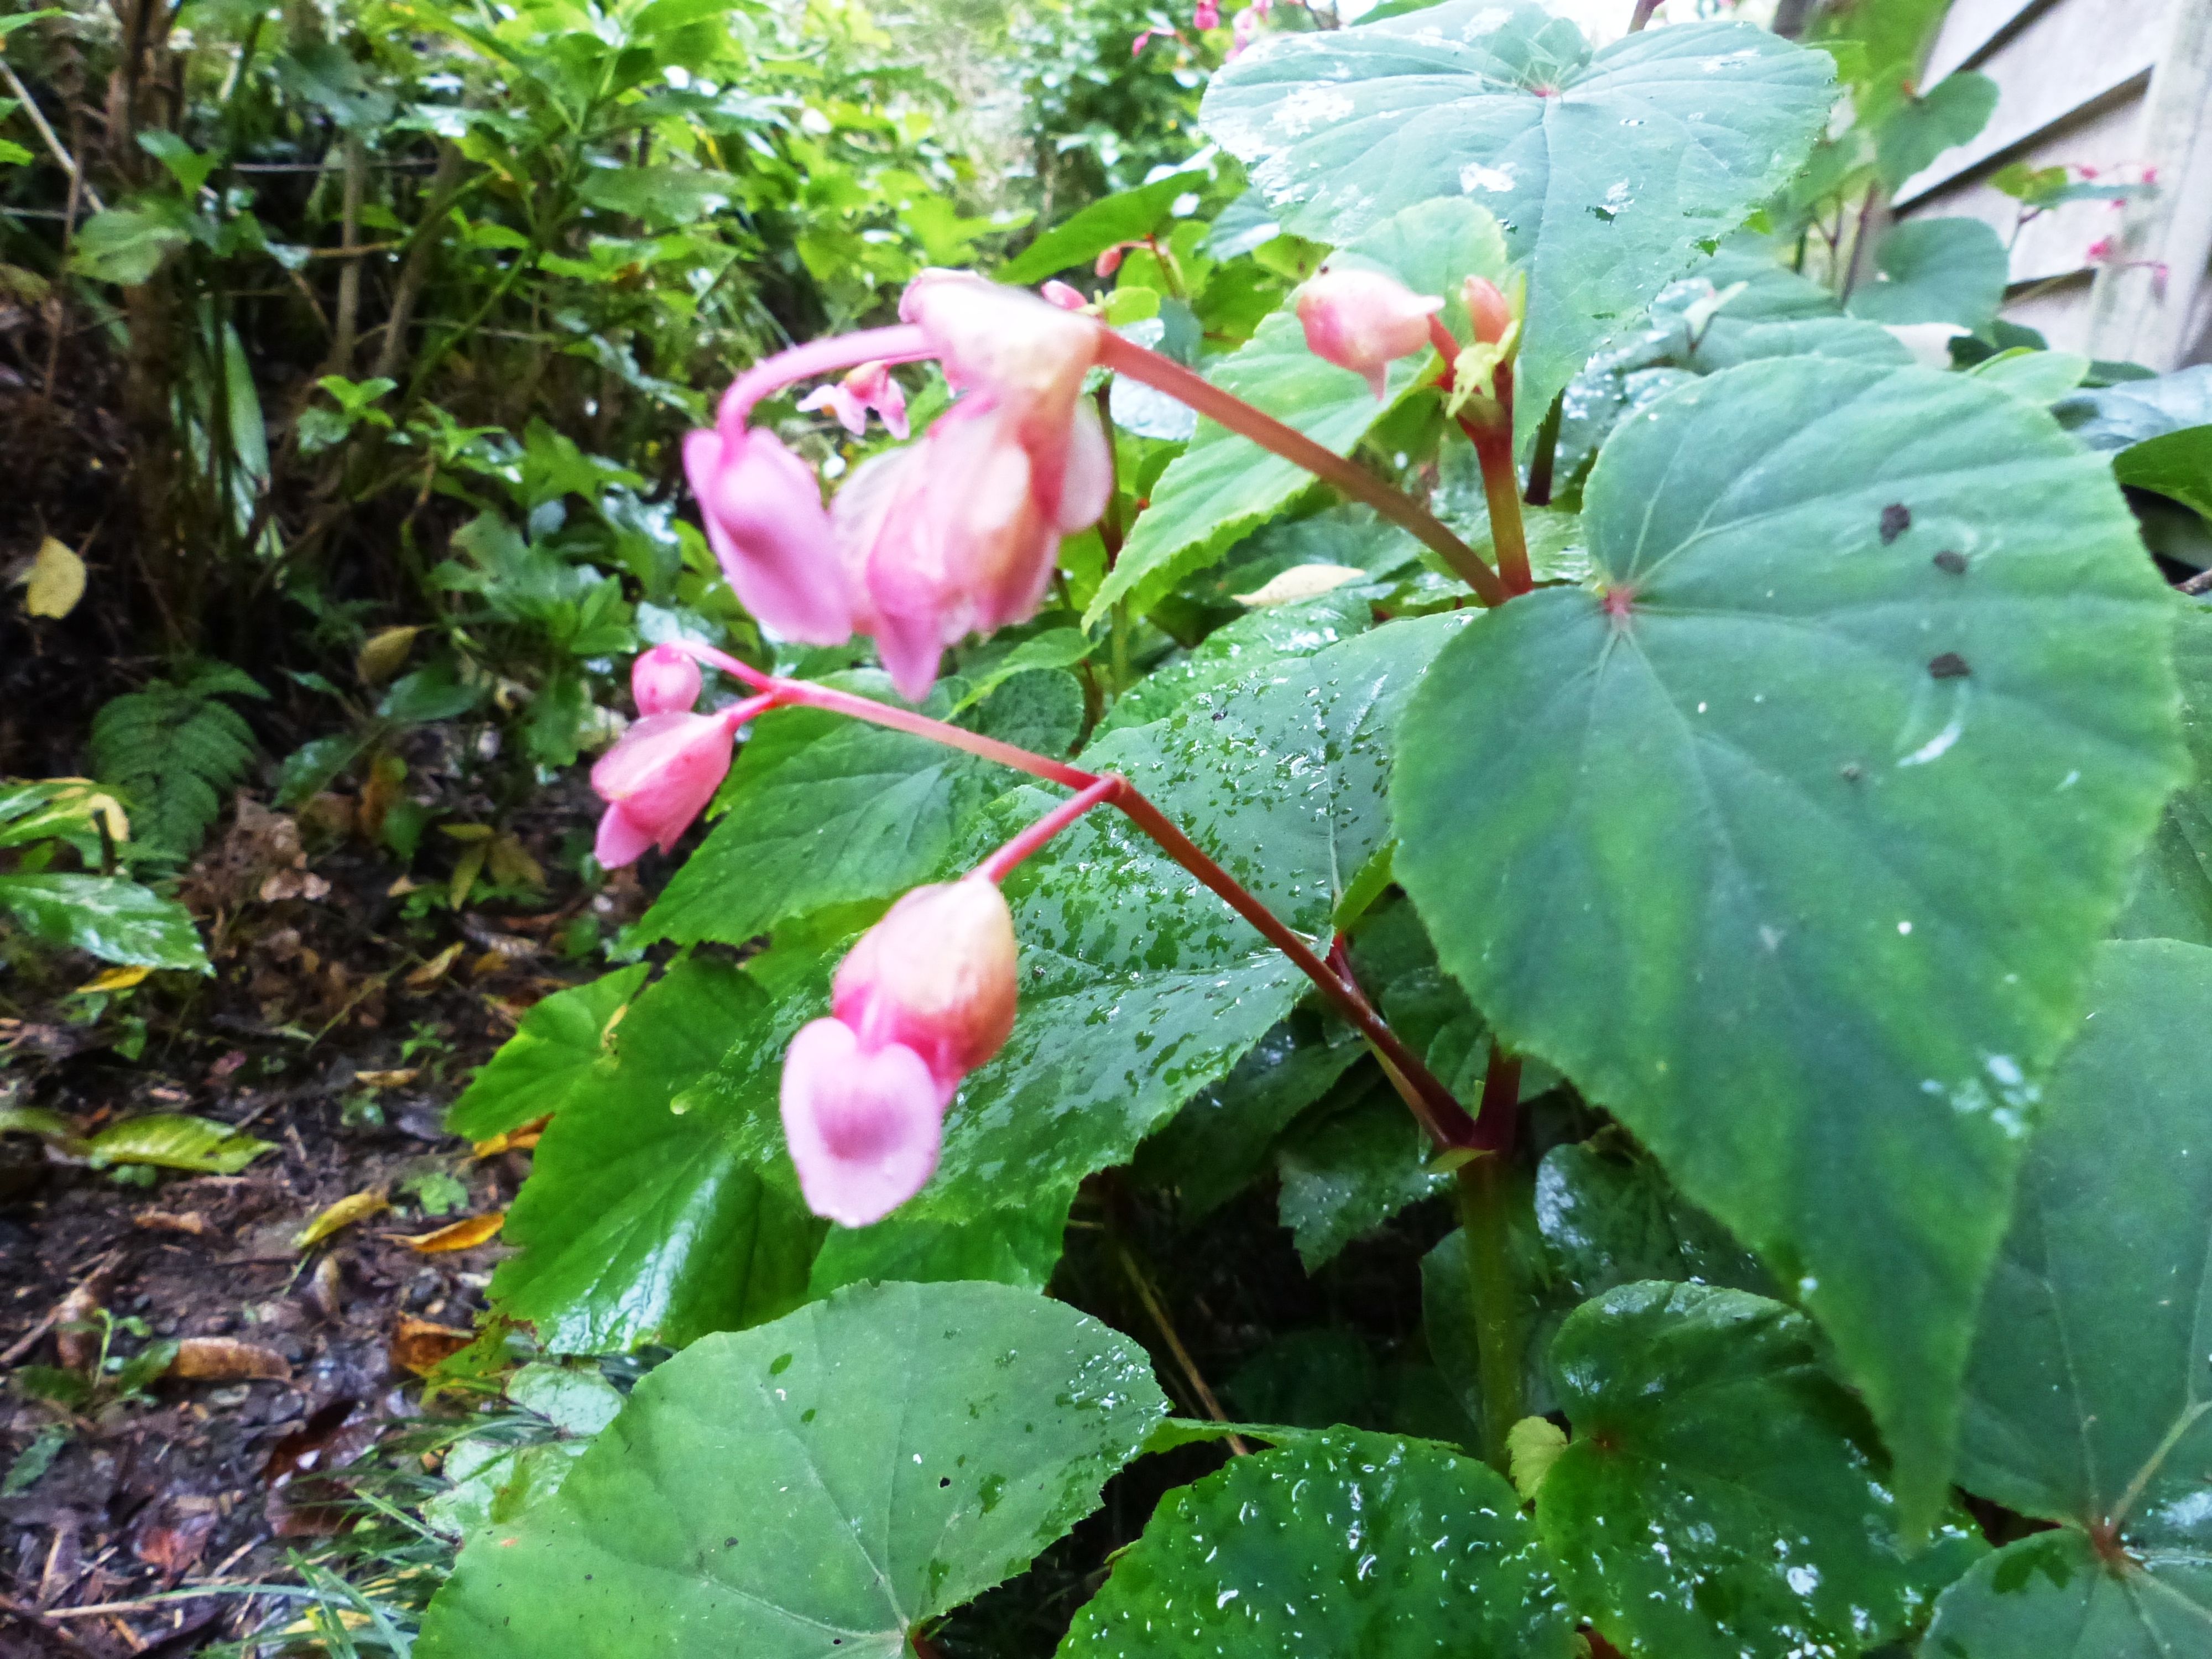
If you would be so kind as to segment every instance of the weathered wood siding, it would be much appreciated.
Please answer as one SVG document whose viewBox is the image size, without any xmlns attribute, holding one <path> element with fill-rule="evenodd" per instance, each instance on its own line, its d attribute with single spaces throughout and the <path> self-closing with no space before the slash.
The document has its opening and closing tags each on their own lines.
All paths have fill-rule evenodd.
<svg viewBox="0 0 2212 1659">
<path fill-rule="evenodd" d="M 1956 0 L 1932 51 L 1923 85 L 1958 70 L 1977 70 L 1999 84 L 2000 103 L 1985 132 L 1905 185 L 1894 204 L 1900 217 L 1969 216 L 1990 222 L 2012 246 L 2008 317 L 2043 331 L 2057 347 L 2136 358 L 2161 370 L 2212 357 L 2212 289 L 2205 276 L 2212 253 L 2212 0 Z M 2157 167 L 2160 197 L 2118 210 L 2104 200 L 2068 204 L 2021 226 L 2015 202 L 1987 185 L 1990 173 L 2010 162 L 2086 165 L 2132 177 L 2145 165 Z M 2101 241 L 2112 251 L 2100 261 L 2090 253 Z"/>
</svg>

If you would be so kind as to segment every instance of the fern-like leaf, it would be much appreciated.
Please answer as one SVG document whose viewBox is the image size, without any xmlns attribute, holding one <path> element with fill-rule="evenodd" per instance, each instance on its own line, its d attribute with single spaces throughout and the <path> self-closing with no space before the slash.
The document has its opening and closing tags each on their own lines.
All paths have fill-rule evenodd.
<svg viewBox="0 0 2212 1659">
<path fill-rule="evenodd" d="M 137 841 L 147 848 L 177 859 L 191 856 L 219 813 L 226 793 L 246 777 L 256 751 L 252 733 L 242 716 L 216 698 L 222 695 L 267 695 L 244 673 L 226 665 L 207 664 L 190 669 L 176 681 L 159 681 L 109 701 L 95 716 L 90 738 L 94 775 L 131 801 Z"/>
</svg>

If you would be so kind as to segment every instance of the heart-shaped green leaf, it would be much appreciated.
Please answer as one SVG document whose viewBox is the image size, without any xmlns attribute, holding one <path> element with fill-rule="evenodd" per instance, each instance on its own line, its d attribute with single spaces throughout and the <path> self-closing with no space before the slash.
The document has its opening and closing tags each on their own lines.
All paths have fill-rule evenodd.
<svg viewBox="0 0 2212 1659">
<path fill-rule="evenodd" d="M 1242 535 L 1313 485 L 1312 474 L 1212 422 L 1201 421 L 1188 449 L 1163 474 L 1085 617 L 1086 626 L 1126 599 L 1140 611 L 1149 610 L 1183 577 L 1216 559 Z M 1207 379 L 1339 453 L 1346 453 L 1413 386 L 1428 352 L 1402 359 L 1390 366 L 1386 395 L 1379 400 L 1363 377 L 1311 353 L 1295 312 L 1287 307 L 1269 315 L 1243 347 L 1208 370 Z M 1345 249 L 1334 263 L 1386 271 L 1418 294 L 1446 299 L 1443 318 L 1462 341 L 1472 337 L 1460 291 L 1468 274 L 1501 281 L 1506 273 L 1504 244 L 1492 216 L 1468 203 L 1438 203 L 1377 223 Z"/>
<path fill-rule="evenodd" d="M 1140 1139 L 1193 1093 L 1221 1078 L 1290 1011 L 1310 981 L 1251 927 L 1118 815 L 1103 808 L 1065 832 L 1007 883 L 1021 948 L 1022 998 L 1015 1033 L 999 1059 L 973 1076 L 949 1118 L 939 1172 L 906 1214 L 967 1221 L 1005 1205 L 1012 1179 L 1034 1206 L 1065 1205 L 1085 1175 L 1127 1159 Z M 1455 615 L 1389 624 L 1312 655 L 1265 664 L 1191 697 L 1164 720 L 1115 732 L 1085 752 L 1085 765 L 1122 774 L 1285 922 L 1312 940 L 1326 942 L 1335 903 L 1387 837 L 1383 764 L 1399 708 L 1424 668 L 1464 621 Z M 1042 792 L 1023 791 L 1003 805 L 1010 822 L 1047 806 Z"/>
<path fill-rule="evenodd" d="M 1243 161 L 1288 231 L 1340 243 L 1387 216 L 1437 198 L 1473 198 L 1504 223 L 1510 257 L 1529 270 L 1528 308 L 1519 362 L 1516 424 L 1524 441 L 1583 362 L 1608 340 L 1637 325 L 1650 300 L 1802 165 L 1833 100 L 1831 61 L 1746 23 L 1692 23 L 1632 35 L 1593 54 L 1576 26 L 1527 1 L 1451 0 L 1448 3 L 1343 30 L 1279 37 L 1218 72 L 1201 106 L 1206 130 Z"/>
<path fill-rule="evenodd" d="M 2052 1074 L 2021 1182 L 2018 1213 L 1985 1302 L 1970 1376 L 1960 1478 L 1971 1491 L 2063 1528 L 2014 1542 L 1944 1598 L 1925 1652 L 1948 1659 L 2143 1659 L 2206 1651 L 2212 1640 L 2212 1082 L 2197 1033 L 2212 1000 L 2212 949 L 2148 939 L 2103 947 L 2081 1037 Z"/>
<path fill-rule="evenodd" d="M 615 1021 L 640 990 L 651 969 L 640 963 L 544 999 L 531 1008 L 514 1035 L 491 1058 L 448 1111 L 445 1126 L 449 1133 L 482 1141 L 557 1111 L 586 1089 L 606 1051 L 605 1040 Z"/>
<path fill-rule="evenodd" d="M 1537 1171 L 1534 1212 L 1552 1264 L 1575 1296 L 1587 1298 L 1638 1280 L 1664 1279 L 1711 1285 L 1765 1294 L 1775 1288 L 1757 1261 L 1713 1219 L 1674 1194 L 1655 1164 L 1617 1148 L 1609 1155 L 1595 1143 L 1570 1143 L 1547 1152 Z"/>
<path fill-rule="evenodd" d="M 1824 1323 L 1891 1445 L 1908 1524 L 1930 1523 L 1949 1473 L 1974 1310 L 2006 1221 L 2039 1074 L 2071 1030 L 2088 958 L 2180 767 L 2170 649 L 2172 610 L 2110 477 L 2041 411 L 1966 377 L 1794 359 L 1743 366 L 1668 395 L 1623 425 L 1592 470 L 1583 514 L 1601 591 L 1540 590 L 1480 619 L 1440 656 L 1401 727 L 1396 869 L 1451 970 L 1510 1044 L 1553 1063 L 1652 1148 L 1684 1192 L 1753 1247 Z"/>
<path fill-rule="evenodd" d="M 1059 1650 L 1060 1659 L 1131 1659 L 1204 1653 L 1244 1659 L 1295 1653 L 1361 1659 L 1426 1659 L 1444 1652 L 1467 1659 L 1565 1659 L 1574 1647 L 1571 1626 L 1542 1549 L 1511 1488 L 1489 1467 L 1434 1443 L 1340 1429 L 1246 1458 L 1165 1499 L 1138 1542 L 1118 1555 L 1108 1583 L 1082 1611 Z"/>
<path fill-rule="evenodd" d="M 832 960 L 814 964 L 789 994 L 774 995 L 750 969 L 696 957 L 681 963 L 635 1000 L 588 1078 L 574 1085 L 537 1146 L 532 1172 L 511 1210 L 502 1237 L 521 1250 L 496 1270 L 490 1293 L 507 1315 L 534 1324 L 540 1343 L 554 1352 L 620 1352 L 649 1341 L 679 1346 L 707 1333 L 744 1327 L 781 1315 L 803 1299 L 820 1226 L 800 1205 L 781 1148 L 776 1101 L 782 1049 L 799 1024 L 819 1012 Z"/>
<path fill-rule="evenodd" d="M 705 1338 L 648 1376 L 567 1475 L 556 1496 L 472 1540 L 429 1609 L 416 1651 L 424 1659 L 538 1659 L 547 1653 L 652 1653 L 678 1659 L 897 1659 L 917 1624 L 970 1599 L 1017 1571 L 1096 1505 L 1101 1487 L 1167 1413 L 1142 1349 L 1068 1307 L 1001 1285 L 862 1285 L 756 1330 Z"/>
<path fill-rule="evenodd" d="M 1820 1368 L 1811 1324 L 1783 1305 L 1742 1291 L 1647 1281 L 1618 1288 L 1570 1315 L 1551 1347 L 1551 1366 L 1574 1437 L 1547 1473 L 1538 1496 L 1538 1522 L 1577 1606 L 1631 1659 L 1790 1659 L 1808 1652 L 1856 1652 L 1917 1627 L 1940 1589 L 1957 1578 L 1985 1547 L 1963 1513 L 1948 1518 L 1930 1546 L 1910 1555 L 1897 1540 L 1897 1517 L 1863 1409 Z"/>
</svg>

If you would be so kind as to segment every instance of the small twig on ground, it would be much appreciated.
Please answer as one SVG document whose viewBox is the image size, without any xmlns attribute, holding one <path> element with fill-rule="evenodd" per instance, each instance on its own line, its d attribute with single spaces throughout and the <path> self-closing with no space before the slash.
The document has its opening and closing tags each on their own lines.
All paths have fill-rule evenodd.
<svg viewBox="0 0 2212 1659">
<path fill-rule="evenodd" d="M 21 1360 L 56 1323 L 71 1297 L 82 1288 L 112 1270 L 120 1260 L 120 1249 L 112 1249 L 95 1260 L 67 1296 L 58 1302 L 33 1327 L 21 1336 L 3 1352 L 0 1352 L 0 1366 L 10 1366 Z"/>
<path fill-rule="evenodd" d="M 85 1656 L 85 1659 L 98 1659 L 95 1650 L 82 1642 L 61 1624 L 47 1614 L 5 1595 L 0 1595 L 0 1614 L 15 1620 L 38 1631 L 62 1650 L 70 1654 Z"/>
</svg>

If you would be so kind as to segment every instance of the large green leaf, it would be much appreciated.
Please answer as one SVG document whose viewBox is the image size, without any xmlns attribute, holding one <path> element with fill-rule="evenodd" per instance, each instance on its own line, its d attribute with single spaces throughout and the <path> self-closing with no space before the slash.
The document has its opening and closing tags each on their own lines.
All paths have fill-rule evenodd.
<svg viewBox="0 0 2212 1659">
<path fill-rule="evenodd" d="M 1574 1648 L 1571 1626 L 1542 1549 L 1511 1488 L 1490 1468 L 1435 1443 L 1340 1429 L 1245 1458 L 1166 1498 L 1137 1543 L 1115 1556 L 1111 1577 L 1078 1617 L 1059 1650 L 1060 1659 L 1114 1659 L 1207 1654 L 1224 1659 L 1266 1659 L 1292 1653 L 1351 1659 L 1425 1659 L 1444 1652 L 1466 1659 L 1565 1659 Z"/>
<path fill-rule="evenodd" d="M 1584 519 L 1601 591 L 1540 590 L 1489 615 L 1448 647 L 1409 708 L 1400 737 L 1397 870 L 1450 969 L 1512 1047 L 1552 1061 L 1653 1149 L 1684 1192 L 1754 1248 L 1824 1323 L 1891 1444 L 1909 1524 L 1929 1523 L 1948 1476 L 1972 1316 L 2004 1226 L 2039 1075 L 2071 1030 L 2088 957 L 2180 766 L 2170 651 L 2172 607 L 2107 473 L 2038 410 L 1967 378 L 1812 360 L 1749 364 L 1666 396 L 1616 433 L 1589 478 Z"/>
<path fill-rule="evenodd" d="M 514 1036 L 495 1053 L 448 1110 L 445 1125 L 448 1133 L 480 1141 L 555 1112 L 592 1086 L 616 1020 L 627 1009 L 651 970 L 642 963 L 547 997 L 529 1009 Z"/>
<path fill-rule="evenodd" d="M 2021 1180 L 2018 1213 L 1990 1289 L 1971 1370 L 1960 1480 L 1972 1492 L 2066 1529 L 2014 1543 L 1944 1601 L 1928 1651 L 1963 1659 L 2146 1659 L 2212 1651 L 2212 1080 L 2199 1035 L 2212 998 L 2212 950 L 2168 941 L 2135 941 L 2103 946 L 2081 1036 L 2053 1073 Z"/>
<path fill-rule="evenodd" d="M 2180 684 L 2182 726 L 2192 775 L 2169 800 L 2154 840 L 2142 858 L 2127 908 L 2112 931 L 2117 938 L 2168 937 L 2212 946 L 2212 603 L 2200 599 L 2178 602 L 2180 622 L 2175 637 L 2175 664 Z"/>
<path fill-rule="evenodd" d="M 550 1500 L 472 1540 L 429 1609 L 416 1652 L 424 1659 L 595 1659 L 651 1653 L 675 1659 L 897 1659 L 917 1626 L 1012 1575 L 1095 1506 L 1101 1487 L 1167 1412 L 1142 1350 L 1073 1310 L 1005 1286 L 970 1285 L 862 1286 L 754 1331 L 706 1338 L 646 1377 Z"/>
<path fill-rule="evenodd" d="M 83 874 L 0 874 L 0 911 L 12 915 L 30 934 L 49 944 L 76 948 L 111 962 L 164 969 L 210 970 L 191 917 L 183 907 L 127 878 Z"/>
<path fill-rule="evenodd" d="M 1984 327 L 1995 316 L 2004 294 L 2009 268 L 2005 246 L 1990 227 L 1980 220 L 1961 217 L 1914 220 L 1893 226 L 1875 249 L 1875 276 L 1855 289 L 1848 304 L 1851 315 L 1885 325 L 1948 323 L 1971 329 Z"/>
<path fill-rule="evenodd" d="M 1171 173 L 1138 187 L 1094 201 L 1064 222 L 1042 234 L 1020 253 L 993 273 L 998 281 L 1033 284 L 1076 265 L 1089 265 L 1097 256 L 1118 244 L 1145 240 L 1172 222 L 1179 202 L 1202 195 L 1210 181 L 1205 172 Z M 1198 204 L 1194 198 L 1187 212 Z"/>
<path fill-rule="evenodd" d="M 2105 387 L 2084 391 L 2058 404 L 2051 412 L 2079 441 L 2094 450 L 2121 450 L 2174 430 L 2212 422 L 2212 364 L 2202 364 L 2147 380 L 2127 380 Z"/>
<path fill-rule="evenodd" d="M 1624 1654 L 1661 1659 L 1789 1659 L 1809 1652 L 1856 1652 L 1917 1627 L 1938 1590 L 1961 1574 L 1984 1547 L 1963 1514 L 1946 1522 L 1932 1546 L 1909 1555 L 1897 1538 L 1897 1517 L 1863 1409 L 1820 1368 L 1810 1323 L 1781 1304 L 1736 1291 L 1646 1281 L 1618 1288 L 1570 1315 L 1553 1342 L 1550 1364 L 1574 1434 L 1538 1492 L 1538 1522 L 1577 1605 Z"/>
<path fill-rule="evenodd" d="M 1255 931 L 1117 814 L 1102 809 L 1064 833 L 1007 883 L 1022 952 L 1022 1001 L 1015 1031 L 1001 1057 L 973 1076 L 949 1117 L 939 1173 L 905 1213 L 967 1221 L 1008 1204 L 1063 1206 L 1085 1175 L 1128 1158 L 1139 1140 L 1192 1094 L 1220 1079 L 1290 1011 L 1309 981 Z M 1445 616 L 1381 627 L 1312 656 L 1259 665 L 1149 726 L 1117 732 L 1085 751 L 1085 764 L 1121 773 L 1291 927 L 1324 945 L 1336 900 L 1383 843 L 1384 760 L 1399 708 L 1424 667 L 1466 619 Z M 1025 791 L 1006 804 L 1027 817 L 1048 805 L 1042 792 Z"/>
<path fill-rule="evenodd" d="M 575 1081 L 537 1148 L 532 1172 L 510 1212 L 503 1239 L 520 1250 L 497 1269 L 490 1293 L 508 1316 L 533 1323 L 543 1346 L 555 1352 L 604 1352 L 656 1341 L 678 1346 L 708 1332 L 744 1327 L 782 1314 L 804 1298 L 819 1226 L 801 1206 L 783 1152 L 776 1102 L 782 1050 L 799 1025 L 822 1011 L 830 961 L 797 974 L 797 984 L 775 995 L 750 970 L 699 957 L 681 963 L 633 1003 L 588 1078 Z"/>
<path fill-rule="evenodd" d="M 763 720 L 739 752 L 723 793 L 724 815 L 640 924 L 642 937 L 744 943 L 783 921 L 837 904 L 890 897 L 939 875 L 975 813 L 1017 781 L 1011 769 L 919 738 L 817 709 L 792 708 Z M 985 699 L 964 723 L 1008 739 L 1064 754 L 1076 737 L 1081 701 L 1054 698 L 1030 681 L 1068 682 L 1066 675 L 1023 674 Z M 890 702 L 888 681 L 868 672 L 835 678 L 833 684 Z M 946 718 L 964 688 L 947 680 L 934 689 L 923 712 Z M 1018 734 L 1000 728 L 1016 722 L 1027 728 Z"/>
<path fill-rule="evenodd" d="M 1085 620 L 1091 623 L 1124 599 L 1148 611 L 1184 576 L 1210 562 L 1249 530 L 1312 485 L 1312 476 L 1294 464 L 1209 421 L 1201 421 L 1188 449 L 1163 473 Z M 1206 378 L 1339 453 L 1348 453 L 1376 422 L 1414 387 L 1427 352 L 1393 363 L 1385 397 L 1378 401 L 1363 377 L 1312 354 L 1294 312 L 1287 307 L 1267 317 L 1245 346 L 1212 368 Z M 1443 318 L 1462 340 L 1471 336 L 1460 290 L 1467 275 L 1503 279 L 1506 257 L 1498 226 L 1489 213 L 1468 203 L 1435 204 L 1375 224 L 1331 263 L 1387 271 L 1419 294 L 1447 299 Z"/>
<path fill-rule="evenodd" d="M 1201 108 L 1206 131 L 1243 161 L 1289 231 L 1340 243 L 1388 215 L 1443 197 L 1472 197 L 1503 222 L 1511 258 L 1529 270 L 1528 307 L 1518 371 L 1517 426 L 1525 441 L 1565 384 L 1605 342 L 1638 325 L 1650 301 L 1801 166 L 1832 105 L 1830 60 L 1745 23 L 1693 23 L 1631 35 L 1593 55 L 1577 28 L 1527 1 L 1451 0 L 1448 3 L 1343 31 L 1280 36 L 1217 73 Z"/>
</svg>

